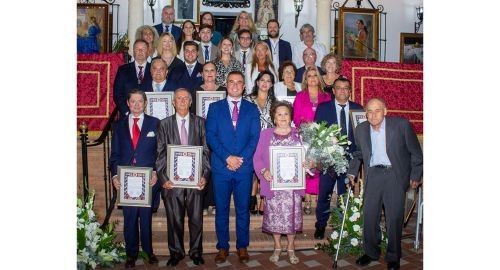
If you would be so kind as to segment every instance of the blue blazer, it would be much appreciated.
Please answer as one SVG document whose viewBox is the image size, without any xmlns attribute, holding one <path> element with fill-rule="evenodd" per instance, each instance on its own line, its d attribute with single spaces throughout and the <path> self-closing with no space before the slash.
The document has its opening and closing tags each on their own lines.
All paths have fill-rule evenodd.
<svg viewBox="0 0 500 270">
<path fill-rule="evenodd" d="M 157 145 L 156 131 L 159 124 L 160 120 L 154 117 L 144 114 L 144 119 L 136 149 L 133 148 L 132 140 L 129 126 L 128 117 L 124 117 L 114 124 L 111 146 L 110 165 L 112 175 L 117 175 L 117 166 L 131 166 L 135 157 L 136 163 L 134 166 L 143 167 L 152 167 L 155 171 L 155 168 Z"/>
<path fill-rule="evenodd" d="M 297 73 L 295 77 L 295 82 L 303 83 L 302 82 L 303 77 L 305 70 L 305 66 L 303 66 L 297 70 Z M 317 68 L 319 71 L 320 75 L 324 75 L 326 74 L 323 70 L 322 68 L 317 66 Z"/>
<path fill-rule="evenodd" d="M 315 116 L 314 122 L 321 123 L 319 122 L 325 121 L 328 126 L 335 124 L 339 125 L 337 118 L 337 112 L 335 106 L 335 100 L 331 100 L 331 101 L 320 103 L 317 108 Z M 356 146 L 354 137 L 354 133 L 353 124 L 351 120 L 349 122 L 348 139 L 351 143 L 348 150 L 351 154 L 356 150 Z M 362 105 L 351 101 L 349 101 L 349 110 L 355 110 L 359 109 L 363 110 Z M 345 117 L 350 117 L 347 113 Z"/>
<path fill-rule="evenodd" d="M 167 83 L 174 85 L 179 88 L 186 88 L 190 90 L 198 86 L 202 83 L 202 65 L 197 61 L 190 77 L 186 64 L 184 63 L 175 68 L 175 69 L 172 73 L 168 75 Z"/>
<path fill-rule="evenodd" d="M 172 25 L 172 29 L 171 27 L 170 32 L 174 37 L 177 43 L 181 36 L 181 28 L 173 24 Z M 161 22 L 160 24 L 154 25 L 154 27 L 157 31 L 160 36 L 164 31 L 163 30 L 163 25 Z"/>
<path fill-rule="evenodd" d="M 211 104 L 207 115 L 206 126 L 206 132 L 207 142 L 212 152 L 211 159 L 212 173 L 221 174 L 231 177 L 246 176 L 252 173 L 253 169 L 253 155 L 256 149 L 260 134 L 260 115 L 256 105 L 242 98 L 236 129 L 233 126 L 228 102 L 227 98 Z M 238 170 L 234 172 L 227 169 L 226 159 L 231 155 L 243 157 L 243 164 Z"/>
<path fill-rule="evenodd" d="M 279 57 L 279 63 L 278 67 L 285 61 L 292 61 L 292 51 L 291 46 L 289 42 L 281 39 L 280 38 L 278 43 Z M 267 39 L 263 41 L 265 41 L 271 50 L 271 53 L 273 53 L 271 43 L 269 39 Z"/>
<path fill-rule="evenodd" d="M 136 88 L 141 89 L 146 85 L 151 85 L 152 80 L 150 68 L 150 63 L 146 64 L 144 72 L 144 78 L 141 84 L 138 83 L 138 79 L 135 67 L 135 62 L 130 62 L 132 63 L 125 64 L 119 67 L 115 79 L 113 89 L 113 99 L 115 104 L 119 109 L 122 116 L 125 116 L 129 111 L 127 103 L 127 98 L 128 94 L 131 90 Z"/>
</svg>

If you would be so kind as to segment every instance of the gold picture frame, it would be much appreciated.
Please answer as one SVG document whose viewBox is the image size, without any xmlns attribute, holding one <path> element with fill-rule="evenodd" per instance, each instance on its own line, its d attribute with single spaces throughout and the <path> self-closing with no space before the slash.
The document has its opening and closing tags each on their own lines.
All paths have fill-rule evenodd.
<svg viewBox="0 0 500 270">
<path fill-rule="evenodd" d="M 373 60 L 377 61 L 379 58 L 379 9 L 348 8 L 342 7 L 339 10 L 339 21 L 338 34 L 339 42 L 337 43 L 338 47 L 338 54 L 344 59 L 352 59 Z"/>
</svg>

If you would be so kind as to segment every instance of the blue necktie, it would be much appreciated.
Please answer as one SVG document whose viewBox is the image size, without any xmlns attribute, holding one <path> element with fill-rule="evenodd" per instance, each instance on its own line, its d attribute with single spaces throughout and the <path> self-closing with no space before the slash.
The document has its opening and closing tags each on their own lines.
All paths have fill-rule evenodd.
<svg viewBox="0 0 500 270">
<path fill-rule="evenodd" d="M 167 32 L 168 34 L 169 30 L 169 25 L 165 25 L 165 32 Z"/>
<path fill-rule="evenodd" d="M 203 46 L 205 47 L 205 62 L 208 62 L 209 60 L 209 49 L 208 51 L 209 46 L 207 45 Z"/>
</svg>

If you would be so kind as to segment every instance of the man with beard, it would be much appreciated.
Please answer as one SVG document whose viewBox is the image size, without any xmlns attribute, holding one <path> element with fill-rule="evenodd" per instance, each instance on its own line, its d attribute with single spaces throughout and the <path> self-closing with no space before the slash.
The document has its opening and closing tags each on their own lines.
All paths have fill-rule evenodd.
<svg viewBox="0 0 500 270">
<path fill-rule="evenodd" d="M 292 52 L 290 42 L 286 41 L 279 38 L 279 31 L 280 27 L 279 23 L 276 19 L 272 19 L 268 21 L 267 26 L 268 39 L 264 40 L 268 45 L 271 50 L 272 59 L 274 66 L 279 67 L 285 61 L 292 61 Z"/>
</svg>

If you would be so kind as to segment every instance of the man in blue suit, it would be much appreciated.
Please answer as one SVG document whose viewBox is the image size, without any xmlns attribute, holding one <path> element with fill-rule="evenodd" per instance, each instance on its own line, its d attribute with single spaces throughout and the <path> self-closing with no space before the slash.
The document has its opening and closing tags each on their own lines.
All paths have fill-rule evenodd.
<svg viewBox="0 0 500 270">
<path fill-rule="evenodd" d="M 353 126 L 349 118 L 349 110 L 363 110 L 362 105 L 349 100 L 351 90 L 350 81 L 345 77 L 341 76 L 334 81 L 333 88 L 335 99 L 324 103 L 319 104 L 315 116 L 315 122 L 319 123 L 324 121 L 329 125 L 336 124 L 342 128 L 341 135 L 348 135 L 348 140 L 352 142 L 348 150 L 351 154 L 356 150 L 356 146 L 354 142 L 354 131 Z M 338 174 L 334 171 L 330 171 L 325 174 L 320 173 L 319 191 L 316 212 L 315 234 L 314 235 L 315 239 L 323 239 L 328 219 L 330 215 L 327 211 L 330 207 L 330 198 L 335 187 L 338 195 L 345 193 L 345 182 L 346 174 Z"/>
<path fill-rule="evenodd" d="M 177 42 L 178 42 L 181 36 L 181 28 L 173 24 L 175 20 L 175 12 L 172 6 L 167 5 L 163 7 L 162 12 L 162 23 L 153 26 L 156 28 L 156 29 L 159 35 L 160 35 L 165 32 L 168 32 L 172 34 Z"/>
<path fill-rule="evenodd" d="M 253 168 L 253 156 L 260 136 L 260 125 L 259 112 L 255 104 L 250 103 L 242 98 L 244 87 L 244 75 L 239 71 L 233 71 L 228 74 L 227 81 L 227 99 L 218 101 L 210 105 L 207 117 L 206 126 L 207 142 L 212 151 L 211 160 L 213 185 L 216 208 L 216 231 L 218 242 L 216 247 L 219 251 L 215 258 L 215 263 L 224 263 L 229 253 L 229 213 L 231 193 L 233 197 L 236 214 L 236 245 L 238 258 L 241 263 L 246 263 L 249 259 L 247 248 L 249 241 L 249 229 L 250 215 L 248 210 L 251 192 Z"/>
<path fill-rule="evenodd" d="M 196 42 L 192 41 L 185 41 L 183 45 L 184 57 L 184 64 L 175 69 L 169 76 L 168 82 L 174 82 L 178 88 L 186 88 L 191 91 L 202 83 L 202 65 L 197 61 L 198 57 L 199 46 Z"/>
<path fill-rule="evenodd" d="M 139 88 L 139 89 L 143 88 L 143 85 L 150 85 L 152 80 L 150 69 L 150 65 L 147 61 L 148 53 L 148 43 L 142 39 L 138 39 L 134 42 L 133 49 L 134 62 L 122 65 L 119 68 L 116 75 L 113 88 L 113 99 L 120 112 L 122 117 L 127 116 L 129 112 L 129 108 L 127 102 L 128 93 L 133 89 Z"/>
<path fill-rule="evenodd" d="M 154 186 L 157 181 L 157 176 L 155 168 L 157 143 L 156 134 L 156 130 L 160 121 L 156 118 L 143 113 L 147 102 L 145 92 L 134 88 L 128 95 L 127 103 L 129 107 L 130 113 L 128 117 L 124 117 L 113 126 L 112 147 L 109 163 L 110 163 L 113 184 L 116 189 L 119 189 L 121 184 L 117 172 L 118 166 L 127 166 L 150 167 L 154 169 L 148 185 Z M 152 215 L 150 207 L 143 207 L 123 206 L 124 224 L 124 235 L 126 247 L 127 260 L 125 266 L 127 268 L 134 267 L 139 251 L 139 230 L 142 249 L 148 256 L 147 262 L 152 264 L 159 262 L 153 252 L 152 241 Z"/>
<path fill-rule="evenodd" d="M 292 61 L 292 52 L 290 42 L 286 41 L 279 38 L 279 31 L 280 27 L 279 22 L 275 19 L 270 19 L 267 24 L 267 29 L 268 39 L 264 40 L 267 44 L 271 50 L 272 59 L 274 66 L 279 67 L 285 61 Z"/>
</svg>

